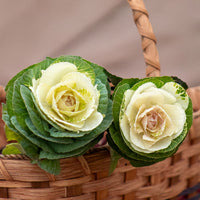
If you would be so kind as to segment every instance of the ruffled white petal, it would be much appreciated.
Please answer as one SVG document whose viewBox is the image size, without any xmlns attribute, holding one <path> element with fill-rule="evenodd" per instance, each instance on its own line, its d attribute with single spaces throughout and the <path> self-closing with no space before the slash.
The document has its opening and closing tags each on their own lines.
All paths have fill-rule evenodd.
<svg viewBox="0 0 200 200">
<path fill-rule="evenodd" d="M 130 89 L 128 90 L 126 90 L 124 94 L 124 100 L 123 98 L 124 103 L 124 107 L 126 108 L 130 101 L 134 93 L 134 91 Z M 123 103 L 122 102 L 122 104 L 123 104 Z"/>
<path fill-rule="evenodd" d="M 169 137 L 163 137 L 165 138 L 161 139 L 156 143 L 148 149 L 149 153 L 153 153 L 152 152 L 167 148 L 171 143 L 172 139 L 172 138 L 168 136 Z"/>
<path fill-rule="evenodd" d="M 85 120 L 84 125 L 81 129 L 80 127 L 80 131 L 89 131 L 94 129 L 98 126 L 100 125 L 103 120 L 103 115 L 99 112 L 95 111 L 90 117 Z"/>
<path fill-rule="evenodd" d="M 56 63 L 49 66 L 46 70 L 42 71 L 42 75 L 39 81 L 42 86 L 42 84 L 50 86 L 51 87 L 60 82 L 65 74 L 67 74 L 71 72 L 75 72 L 77 71 L 77 67 L 73 64 L 68 62 L 58 62 L 60 63 Z"/>
<path fill-rule="evenodd" d="M 151 138 L 147 139 L 146 137 L 144 141 L 143 134 L 139 134 L 133 130 L 131 130 L 131 143 L 130 143 L 133 148 L 141 152 L 148 153 L 152 153 L 152 152 L 160 150 L 168 147 L 171 143 L 172 138 L 168 136 L 165 137 L 159 140 L 155 143 L 156 142 L 149 139 Z"/>
<path fill-rule="evenodd" d="M 162 88 L 164 90 L 170 93 L 176 98 L 176 102 L 181 105 L 184 110 L 186 110 L 188 106 L 189 102 L 189 99 L 187 94 L 182 86 L 174 82 L 169 82 L 165 84 Z"/>
<path fill-rule="evenodd" d="M 172 137 L 175 138 L 178 136 L 177 133 L 181 134 L 180 133 L 182 132 L 184 125 L 186 121 L 186 117 L 185 112 L 180 104 L 177 103 L 173 105 L 166 104 L 161 106 L 163 107 L 163 108 L 170 118 L 173 124 L 173 134 Z M 168 126 L 171 127 L 172 127 L 172 126 Z"/>
</svg>

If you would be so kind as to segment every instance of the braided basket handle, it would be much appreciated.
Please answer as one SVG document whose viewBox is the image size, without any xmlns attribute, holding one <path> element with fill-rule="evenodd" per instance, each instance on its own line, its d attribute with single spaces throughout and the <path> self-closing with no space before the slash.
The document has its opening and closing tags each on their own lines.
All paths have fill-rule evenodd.
<svg viewBox="0 0 200 200">
<path fill-rule="evenodd" d="M 146 76 L 149 77 L 156 76 L 160 76 L 160 67 L 158 51 L 156 45 L 156 38 L 153 32 L 152 26 L 149 20 L 149 16 L 144 4 L 143 0 L 128 0 L 128 2 L 133 12 L 133 17 L 139 33 L 141 36 L 143 53 L 146 65 Z"/>
</svg>

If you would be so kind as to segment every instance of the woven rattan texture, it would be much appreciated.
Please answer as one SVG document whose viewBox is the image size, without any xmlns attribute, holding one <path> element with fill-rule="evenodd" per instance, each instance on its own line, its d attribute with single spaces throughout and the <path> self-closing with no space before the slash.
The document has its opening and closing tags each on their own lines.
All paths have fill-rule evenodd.
<svg viewBox="0 0 200 200">
<path fill-rule="evenodd" d="M 146 65 L 146 76 L 149 77 L 156 76 L 160 76 L 160 65 L 158 51 L 156 45 L 156 38 L 153 32 L 152 26 L 149 20 L 149 16 L 147 11 L 143 2 L 143 0 L 128 0 L 128 2 L 133 12 L 133 17 L 139 33 L 141 36 L 143 53 Z"/>
<path fill-rule="evenodd" d="M 109 150 L 106 148 L 95 149 L 83 157 L 75 158 L 61 159 L 61 165 L 62 172 L 59 176 L 54 176 L 45 172 L 35 165 L 31 164 L 27 158 L 22 156 L 0 156 L 0 199 L 44 199 L 48 200 L 55 199 L 78 200 L 122 200 L 149 199 L 153 200 L 176 199 L 179 194 L 186 189 L 195 186 L 200 180 L 200 119 L 200 86 L 187 90 L 193 101 L 194 115 L 194 120 L 190 132 L 176 154 L 172 157 L 151 166 L 139 168 L 135 168 L 129 165 L 129 162 L 122 158 L 112 176 L 108 176 L 108 172 L 110 160 Z M 191 197 L 196 193 L 192 191 L 193 193 L 188 195 Z"/>
</svg>

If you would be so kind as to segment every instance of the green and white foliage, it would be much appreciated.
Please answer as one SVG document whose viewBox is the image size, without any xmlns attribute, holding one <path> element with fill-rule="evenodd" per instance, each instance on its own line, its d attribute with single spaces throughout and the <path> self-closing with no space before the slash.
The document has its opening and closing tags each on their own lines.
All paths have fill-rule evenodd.
<svg viewBox="0 0 200 200">
<path fill-rule="evenodd" d="M 80 57 L 72 56 L 63 56 L 54 59 L 48 58 L 37 64 L 32 65 L 19 73 L 9 81 L 6 87 L 6 104 L 3 105 L 3 118 L 6 124 L 6 132 L 8 140 L 16 140 L 18 144 L 11 144 L 2 152 L 10 154 L 12 151 L 18 153 L 20 151 L 28 156 L 43 169 L 53 174 L 57 174 L 60 172 L 59 163 L 59 159 L 75 156 L 79 156 L 85 153 L 101 139 L 104 132 L 112 124 L 112 102 L 110 99 L 110 89 L 105 69 Z"/>
<path fill-rule="evenodd" d="M 109 134 L 107 136 L 108 142 L 114 151 L 112 160 L 119 159 L 119 155 L 129 160 L 132 165 L 138 167 L 151 165 L 168 157 L 175 153 L 187 134 L 192 124 L 192 105 L 191 100 L 186 93 L 187 85 L 175 77 L 154 77 L 152 78 L 146 78 L 141 80 L 137 79 L 125 79 L 120 82 L 115 89 L 113 96 L 113 115 L 114 121 L 109 130 Z M 111 171 L 115 169 L 116 161 L 113 163 Z"/>
</svg>

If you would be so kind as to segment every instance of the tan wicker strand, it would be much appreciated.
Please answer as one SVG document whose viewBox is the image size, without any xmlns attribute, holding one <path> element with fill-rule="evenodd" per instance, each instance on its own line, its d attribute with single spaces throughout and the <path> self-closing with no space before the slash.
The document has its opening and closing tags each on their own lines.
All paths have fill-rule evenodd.
<svg viewBox="0 0 200 200">
<path fill-rule="evenodd" d="M 4 155 L 0 154 L 0 158 L 3 159 L 7 159 L 5 160 L 9 159 L 14 160 L 12 159 L 21 160 L 31 160 L 25 155 L 19 154 L 15 155 L 17 154 Z"/>
<path fill-rule="evenodd" d="M 0 200 L 8 200 L 8 198 L 0 198 Z M 9 198 L 9 200 L 17 200 L 19 199 L 13 198 Z"/>
<path fill-rule="evenodd" d="M 90 175 L 91 173 L 91 172 L 90 168 L 85 158 L 83 157 L 85 156 L 81 156 L 77 157 L 77 159 L 80 163 L 82 167 L 83 171 L 85 175 Z"/>
<path fill-rule="evenodd" d="M 56 199 L 58 200 L 91 200 L 95 199 L 95 194 L 93 193 L 88 193 L 90 194 L 86 194 L 75 197 L 60 198 Z"/>
<path fill-rule="evenodd" d="M 45 171 L 44 171 L 46 174 L 50 182 L 51 181 L 56 181 L 56 179 L 55 175 L 49 173 Z"/>
<path fill-rule="evenodd" d="M 9 191 L 10 195 L 9 197 L 18 199 L 19 200 L 56 200 L 58 198 L 65 197 L 63 196 L 64 190 L 64 188 L 60 187 L 62 188 L 56 187 L 58 188 L 10 188 Z"/>
<path fill-rule="evenodd" d="M 200 116 L 200 110 L 196 112 L 194 112 L 193 117 L 195 119 L 199 118 Z"/>
<path fill-rule="evenodd" d="M 86 193 L 96 192 L 98 187 L 98 191 L 104 190 L 106 189 L 110 189 L 111 187 L 113 188 L 120 185 L 123 180 L 123 174 L 114 174 L 116 175 L 107 176 L 106 178 L 102 178 L 98 180 L 94 180 L 90 182 L 84 184 L 83 187 L 83 192 Z"/>
<path fill-rule="evenodd" d="M 10 181 L 14 180 L 13 179 L 10 175 L 4 164 L 4 163 L 1 159 L 0 161 L 0 171 L 3 176 L 5 179 L 5 180 Z"/>
<path fill-rule="evenodd" d="M 142 187 L 146 182 L 145 178 L 144 177 L 140 177 L 136 179 L 128 182 L 126 183 L 124 183 L 115 187 L 112 187 L 110 190 L 110 195 L 112 196 L 119 195 L 117 196 L 124 195 L 129 194 L 129 193 L 138 191 L 138 189 Z"/>
<path fill-rule="evenodd" d="M 33 185 L 29 182 L 14 181 L 10 180 L 12 181 L 0 181 L 0 187 L 15 188 L 31 188 L 32 186 Z"/>
<path fill-rule="evenodd" d="M 160 76 L 160 67 L 158 51 L 156 45 L 156 38 L 153 32 L 152 26 L 149 20 L 149 16 L 147 11 L 143 2 L 143 0 L 128 0 L 128 2 L 133 12 L 134 20 L 138 29 L 138 31 L 141 36 L 142 41 L 142 45 L 143 53 L 146 65 L 146 75 L 147 77 L 152 76 Z"/>
<path fill-rule="evenodd" d="M 77 185 L 86 183 L 90 181 L 91 179 L 91 177 L 90 176 L 86 176 L 84 177 L 78 178 L 67 180 L 62 180 L 58 181 L 50 182 L 50 187 L 65 187 Z"/>
</svg>

